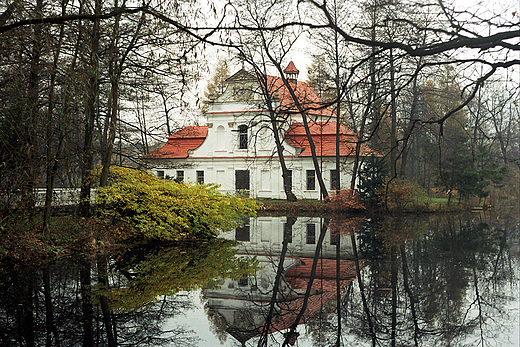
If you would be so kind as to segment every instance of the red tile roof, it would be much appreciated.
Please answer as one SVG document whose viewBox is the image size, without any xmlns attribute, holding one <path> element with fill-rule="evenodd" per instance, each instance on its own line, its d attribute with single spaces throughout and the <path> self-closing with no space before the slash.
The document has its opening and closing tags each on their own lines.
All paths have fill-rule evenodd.
<svg viewBox="0 0 520 347">
<path fill-rule="evenodd" d="M 204 141 L 208 131 L 207 126 L 190 126 L 182 129 L 169 137 L 167 143 L 161 148 L 147 155 L 144 159 L 171 159 L 188 157 L 188 151 L 199 147 Z M 307 83 L 299 81 L 295 84 L 289 81 L 300 104 L 307 114 L 317 116 L 337 117 L 332 108 L 326 105 L 321 98 Z M 328 122 L 309 122 L 310 129 L 318 156 L 336 156 L 336 122 L 330 121 Z M 280 101 L 279 111 L 289 113 L 299 114 L 297 106 L 288 89 L 281 78 L 267 75 L 267 82 L 268 88 Z M 303 123 L 293 123 L 286 135 L 287 142 L 292 146 L 303 149 L 298 157 L 308 157 L 312 156 Z M 340 156 L 350 156 L 355 154 L 356 135 L 346 127 L 341 124 L 340 131 Z M 361 156 L 377 154 L 365 145 L 361 145 Z M 284 72 L 298 72 L 292 60 Z M 243 79 L 245 75 L 255 77 L 244 70 L 237 73 L 235 78 Z M 234 79 L 233 75 L 229 80 Z"/>
<path fill-rule="evenodd" d="M 335 117 L 335 114 L 331 107 L 327 106 L 319 95 L 305 82 L 299 81 L 295 84 L 289 81 L 289 83 L 294 92 L 297 99 L 302 108 L 307 114 L 320 116 Z M 268 75 L 267 78 L 267 86 L 273 95 L 277 96 L 280 101 L 279 111 L 283 112 L 299 114 L 296 102 L 293 99 L 289 90 L 284 84 L 282 78 Z"/>
<path fill-rule="evenodd" d="M 285 73 L 299 73 L 299 71 L 295 66 L 294 62 L 292 61 L 290 61 L 290 62 L 286 68 L 286 69 L 282 71 Z"/>
<path fill-rule="evenodd" d="M 310 122 L 309 127 L 316 150 L 317 156 L 336 156 L 336 122 Z M 292 146 L 304 149 L 299 155 L 301 157 L 310 157 L 312 156 L 308 139 L 305 131 L 304 124 L 300 123 L 293 123 L 290 128 L 286 133 L 286 141 Z M 355 150 L 357 138 L 353 132 L 343 125 L 340 125 L 340 156 L 348 156 L 355 155 Z M 362 156 L 367 156 L 372 154 L 376 155 L 376 153 L 362 143 L 360 154 Z"/>
<path fill-rule="evenodd" d="M 169 136 L 166 144 L 157 150 L 145 156 L 144 159 L 163 159 L 188 158 L 188 151 L 198 148 L 205 140 L 208 132 L 208 126 L 189 126 L 183 128 L 170 136 Z"/>
<path fill-rule="evenodd" d="M 144 157 L 146 159 L 179 159 L 188 157 L 188 151 L 198 148 L 204 141 L 207 135 L 208 130 L 208 126 L 188 126 L 180 130 L 169 137 L 167 143 L 162 147 Z M 336 150 L 336 122 L 310 122 L 309 127 L 316 149 L 317 156 L 327 157 L 331 157 L 335 156 Z M 311 157 L 312 155 L 303 124 L 304 123 L 294 123 L 286 133 L 286 141 L 292 146 L 303 149 L 298 156 L 301 157 Z M 356 135 L 345 126 L 340 125 L 340 156 L 351 156 L 355 154 Z M 362 143 L 360 156 L 378 155 L 373 151 Z"/>
</svg>

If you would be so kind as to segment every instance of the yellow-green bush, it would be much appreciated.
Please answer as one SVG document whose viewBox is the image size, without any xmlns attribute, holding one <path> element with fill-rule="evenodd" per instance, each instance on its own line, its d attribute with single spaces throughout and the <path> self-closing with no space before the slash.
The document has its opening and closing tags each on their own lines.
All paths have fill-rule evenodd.
<svg viewBox="0 0 520 347">
<path fill-rule="evenodd" d="M 99 188 L 96 197 L 97 215 L 102 219 L 124 221 L 133 226 L 133 237 L 148 239 L 179 240 L 189 238 L 203 238 L 218 234 L 222 230 L 227 230 L 237 226 L 241 217 L 255 215 L 257 207 L 255 200 L 241 198 L 220 193 L 216 185 L 206 185 L 183 183 L 160 179 L 145 171 L 120 167 L 112 167 L 110 171 L 109 186 Z"/>
</svg>

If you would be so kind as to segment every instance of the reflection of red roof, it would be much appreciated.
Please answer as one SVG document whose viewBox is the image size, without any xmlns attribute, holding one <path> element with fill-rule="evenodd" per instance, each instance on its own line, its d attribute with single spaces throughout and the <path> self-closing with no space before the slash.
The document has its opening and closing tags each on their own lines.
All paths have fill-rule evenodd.
<svg viewBox="0 0 520 347">
<path fill-rule="evenodd" d="M 316 276 L 312 284 L 311 288 L 315 290 L 332 292 L 336 292 L 336 259 L 318 259 L 316 270 Z M 285 276 L 288 283 L 289 283 L 296 289 L 306 289 L 310 278 L 313 262 L 313 258 L 300 258 L 302 265 L 293 267 L 287 271 Z M 340 286 L 343 287 L 353 280 L 356 276 L 355 262 L 351 260 L 340 260 Z"/>
<path fill-rule="evenodd" d="M 206 138 L 208 130 L 208 126 L 189 126 L 183 128 L 175 133 L 168 137 L 168 141 L 164 146 L 153 152 L 145 156 L 145 159 L 162 159 L 166 158 L 170 159 L 177 158 L 188 158 L 188 151 L 195 149 L 201 145 Z"/>
<path fill-rule="evenodd" d="M 336 152 L 336 122 L 310 122 L 309 127 L 316 150 L 317 156 L 335 156 Z M 293 123 L 290 128 L 286 133 L 286 141 L 292 146 L 303 149 L 299 156 L 302 157 L 312 157 L 309 143 L 307 137 L 303 123 Z M 343 125 L 340 125 L 340 149 L 340 156 L 346 156 L 355 155 L 355 150 L 357 138 L 353 132 Z M 376 153 L 366 146 L 361 144 L 360 156 L 366 156 Z"/>
<path fill-rule="evenodd" d="M 308 299 L 305 311 L 299 323 L 300 325 L 313 317 L 322 309 L 324 305 L 335 298 L 337 294 L 336 271 L 336 259 L 318 259 L 316 270 L 316 274 L 310 289 L 318 291 L 318 294 L 311 294 Z M 276 318 L 271 320 L 268 333 L 284 330 L 290 328 L 295 322 L 303 306 L 304 298 L 301 297 L 294 300 L 277 302 L 280 309 L 279 315 Z M 313 262 L 313 258 L 300 258 L 302 264 L 291 268 L 286 272 L 285 277 L 288 283 L 290 283 L 294 289 L 306 289 L 311 279 L 311 274 Z M 356 278 L 356 273 L 355 262 L 351 260 L 340 260 L 340 291 Z"/>
<path fill-rule="evenodd" d="M 302 297 L 291 301 L 279 302 L 277 304 L 280 310 L 277 316 L 271 320 L 271 324 L 269 326 L 268 334 L 269 334 L 291 328 L 295 322 L 303 306 L 304 298 Z M 337 293 L 333 292 L 324 292 L 319 294 L 310 295 L 307 302 L 306 310 L 298 323 L 303 324 L 316 315 L 327 303 L 335 298 Z M 265 328 L 266 322 L 259 331 L 262 332 Z"/>
</svg>

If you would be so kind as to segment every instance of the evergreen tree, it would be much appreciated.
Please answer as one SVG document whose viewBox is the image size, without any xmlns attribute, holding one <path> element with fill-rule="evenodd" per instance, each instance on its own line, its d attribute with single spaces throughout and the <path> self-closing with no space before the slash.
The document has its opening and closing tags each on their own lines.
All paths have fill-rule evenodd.
<svg viewBox="0 0 520 347">
<path fill-rule="evenodd" d="M 361 169 L 359 173 L 359 177 L 358 192 L 366 206 L 376 208 L 381 207 L 383 200 L 384 178 L 386 175 L 386 166 L 384 160 L 380 158 L 372 156 L 367 161 Z"/>
</svg>

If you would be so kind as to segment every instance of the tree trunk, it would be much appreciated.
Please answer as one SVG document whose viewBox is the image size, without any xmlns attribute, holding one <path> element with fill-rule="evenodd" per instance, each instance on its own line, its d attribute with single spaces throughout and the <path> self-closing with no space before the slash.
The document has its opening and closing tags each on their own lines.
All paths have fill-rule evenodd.
<svg viewBox="0 0 520 347">
<path fill-rule="evenodd" d="M 86 263 L 80 265 L 80 285 L 82 304 L 83 314 L 82 318 L 83 332 L 84 333 L 83 340 L 83 347 L 94 347 L 93 326 L 93 322 L 94 314 L 92 302 L 92 297 L 91 268 L 91 264 L 88 262 L 84 262 Z"/>
<path fill-rule="evenodd" d="M 81 216 L 86 217 L 90 216 L 90 207 L 91 171 L 93 167 L 93 149 L 94 125 L 97 114 L 96 103 L 99 93 L 99 50 L 100 26 L 99 19 L 94 19 L 91 37 L 90 68 L 86 93 L 85 122 L 83 154 L 83 158 L 81 166 L 81 172 L 82 176 L 80 198 L 79 212 Z M 95 0 L 95 15 L 101 14 L 102 0 Z"/>
<path fill-rule="evenodd" d="M 35 179 L 34 156 L 36 140 L 36 129 L 40 115 L 40 89 L 39 91 L 40 83 L 41 57 L 43 44 L 42 41 L 42 26 L 39 24 L 34 26 L 34 38 L 32 43 L 32 47 L 28 85 L 28 110 L 27 117 L 24 121 L 24 130 L 23 151 L 24 159 L 21 195 L 21 200 L 23 208 L 29 212 L 29 216 L 33 217 L 35 205 Z M 34 16 L 42 16 L 43 0 L 37 0 Z"/>
<path fill-rule="evenodd" d="M 59 336 L 54 320 L 52 301 L 50 278 L 50 271 L 48 266 L 43 271 L 44 295 L 45 300 L 46 332 L 46 346 L 50 347 L 53 346 L 59 346 L 60 344 Z M 54 336 L 54 345 L 52 342 L 52 336 Z"/>
<path fill-rule="evenodd" d="M 52 128 L 53 122 L 55 87 L 58 62 L 64 35 L 64 26 L 60 25 L 59 39 L 53 59 L 53 67 L 51 72 L 51 76 L 49 88 L 48 107 L 47 113 L 46 136 L 46 190 L 44 210 L 44 216 L 42 228 L 42 232 L 44 239 L 46 238 L 49 226 L 52 209 L 52 200 L 54 188 L 55 178 L 58 168 L 58 159 L 60 156 L 63 149 L 63 140 L 64 134 L 63 130 L 64 122 L 63 112 L 59 124 L 59 137 L 58 146 L 54 155 L 52 149 L 53 141 L 53 132 Z M 65 15 L 66 5 L 66 0 L 62 4 L 62 15 Z"/>
<path fill-rule="evenodd" d="M 408 156 L 410 152 L 410 139 L 412 138 L 413 132 L 414 127 L 417 120 L 416 116 L 417 102 L 418 97 L 417 86 L 417 80 L 418 79 L 414 78 L 412 88 L 412 102 L 410 112 L 410 119 L 408 123 L 403 137 L 404 139 L 403 147 L 401 155 L 401 159 L 399 175 L 400 178 L 405 179 L 406 177 L 406 170 L 408 162 Z"/>
<path fill-rule="evenodd" d="M 117 41 L 119 34 L 120 21 L 121 15 L 115 16 L 115 21 L 113 28 L 110 47 L 109 51 L 110 57 L 109 74 L 111 86 L 108 107 L 108 135 L 104 142 L 105 142 L 104 154 L 102 164 L 103 165 L 99 185 L 104 188 L 107 184 L 109 169 L 111 164 L 114 142 L 115 142 L 119 107 L 119 95 L 120 81 L 123 69 L 123 65 L 129 52 L 135 47 L 140 30 L 145 20 L 141 17 L 133 37 L 127 48 L 120 58 L 117 48 Z M 118 8 L 118 1 L 114 0 L 114 7 Z"/>
<path fill-rule="evenodd" d="M 378 111 L 375 103 L 376 99 L 377 86 L 376 85 L 376 60 L 375 58 L 376 48 L 372 46 L 369 62 L 370 88 L 369 87 L 367 98 L 367 103 L 363 113 L 359 129 L 357 132 L 357 137 L 352 175 L 350 186 L 351 191 L 355 189 L 359 169 L 360 171 L 361 150 L 361 146 L 364 140 L 366 124 L 369 115 L 370 113 L 374 119 L 377 115 Z M 373 6 L 372 15 L 371 40 L 375 40 L 376 36 L 376 32 L 375 32 L 377 16 L 376 6 Z"/>
<path fill-rule="evenodd" d="M 391 177 L 397 177 L 397 118 L 397 99 L 395 83 L 395 69 L 394 64 L 393 49 L 390 49 L 390 75 L 391 109 L 391 123 L 390 146 L 390 171 Z"/>
</svg>

